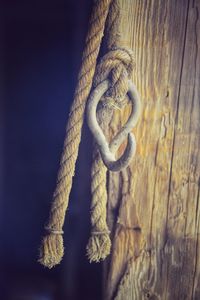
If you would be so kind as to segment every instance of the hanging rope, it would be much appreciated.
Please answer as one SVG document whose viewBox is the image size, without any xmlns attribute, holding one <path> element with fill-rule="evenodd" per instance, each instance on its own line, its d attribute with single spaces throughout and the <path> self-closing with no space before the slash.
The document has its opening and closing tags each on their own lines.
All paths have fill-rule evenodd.
<svg viewBox="0 0 200 300">
<path fill-rule="evenodd" d="M 90 21 L 90 28 L 87 35 L 85 49 L 83 53 L 82 64 L 78 78 L 78 82 L 67 125 L 63 151 L 61 158 L 60 167 L 58 174 L 56 188 L 54 194 L 48 223 L 45 227 L 47 233 L 44 237 L 40 249 L 40 255 L 39 262 L 45 266 L 51 268 L 60 262 L 64 253 L 62 233 L 65 215 L 69 200 L 69 196 L 71 189 L 81 136 L 81 131 L 83 123 L 86 101 L 89 95 L 93 81 L 94 89 L 106 79 L 110 79 L 110 86 L 106 93 L 102 96 L 100 108 L 97 113 L 99 122 L 102 128 L 106 131 L 111 120 L 114 109 L 122 107 L 126 102 L 124 99 L 130 86 L 129 82 L 133 69 L 134 64 L 132 50 L 120 47 L 119 42 L 119 31 L 120 12 L 118 0 L 99 0 L 95 1 Z M 107 170 L 103 162 L 98 149 L 95 146 L 94 155 L 94 161 L 92 167 L 92 178 L 91 189 L 92 193 L 91 212 L 91 223 L 92 227 L 91 234 L 87 247 L 87 254 L 90 261 L 99 261 L 106 258 L 110 252 L 111 244 L 106 218 L 107 214 L 107 195 L 106 182 Z M 102 59 L 96 69 L 96 63 L 105 27 L 105 22 L 107 22 L 106 31 L 108 52 Z M 124 132 L 126 137 L 132 127 L 130 121 Z M 122 135 L 120 132 L 118 141 L 123 142 Z M 134 141 L 132 139 L 132 146 Z"/>
<path fill-rule="evenodd" d="M 106 185 L 107 179 L 107 169 L 104 164 L 102 160 L 99 152 L 96 146 L 94 144 L 93 157 L 93 162 L 91 172 L 91 192 L 92 196 L 91 203 L 91 236 L 89 239 L 88 244 L 86 248 L 88 258 L 90 262 L 98 262 L 102 259 L 103 261 L 110 253 L 111 246 L 110 233 L 107 224 L 106 218 L 107 216 L 107 189 Z M 106 23 L 106 27 L 107 47 L 109 50 L 116 43 L 119 38 L 118 29 L 119 28 L 120 16 L 118 2 L 116 1 L 112 1 L 108 15 Z M 98 119 L 101 127 L 106 132 L 107 127 L 106 126 L 109 121 L 108 116 L 112 117 L 112 109 L 107 108 L 106 111 L 111 110 L 107 113 L 105 119 L 102 112 L 106 110 L 102 108 L 97 114 Z"/>
<path fill-rule="evenodd" d="M 98 117 L 101 128 L 105 131 L 109 126 L 114 109 L 121 107 L 125 104 L 124 99 L 128 90 L 128 81 L 131 77 L 134 65 L 133 52 L 129 49 L 119 47 L 119 40 L 120 36 L 119 32 L 120 12 L 118 1 L 114 0 L 111 4 L 107 22 L 107 47 L 109 51 L 101 60 L 96 69 L 94 80 L 94 88 L 103 81 L 108 78 L 111 80 L 111 87 L 102 100 L 103 106 L 99 112 Z M 91 205 L 91 227 L 92 225 L 91 233 L 86 250 L 87 250 L 87 255 L 90 261 L 98 262 L 105 259 L 109 255 L 111 247 L 111 242 L 109 234 L 110 233 L 106 222 L 107 212 L 107 189 L 106 184 L 107 170 L 96 147 L 95 146 L 94 153 L 95 153 L 92 167 L 91 178 L 92 176 L 91 185 L 92 198 Z"/>
<path fill-rule="evenodd" d="M 108 13 L 109 7 L 111 0 L 102 0 L 100 1 L 95 1 L 90 21 L 89 29 L 86 40 L 85 49 L 83 53 L 81 69 L 78 78 L 78 82 L 67 125 L 63 151 L 60 163 L 60 168 L 58 173 L 56 189 L 53 196 L 53 200 L 48 223 L 46 227 L 47 235 L 43 238 L 40 250 L 40 255 L 39 262 L 45 266 L 51 268 L 60 262 L 64 253 L 62 231 L 65 215 L 68 204 L 72 183 L 72 179 L 74 175 L 75 165 L 77 158 L 81 136 L 81 132 L 86 101 L 90 91 L 95 70 L 96 62 L 100 47 L 105 25 L 106 18 Z"/>
<path fill-rule="evenodd" d="M 102 160 L 99 152 L 96 146 L 94 146 L 93 157 L 93 162 L 91 172 L 91 191 L 92 195 L 91 206 L 91 225 L 92 227 L 91 232 L 91 236 L 89 240 L 86 248 L 88 257 L 91 263 L 93 261 L 98 262 L 102 259 L 104 259 L 109 255 L 111 246 L 111 242 L 109 234 L 110 233 L 107 224 L 106 220 L 107 214 L 107 189 L 106 185 L 107 179 L 107 169 L 104 164 Z M 108 112 L 108 108 L 105 115 L 105 109 L 103 109 L 98 112 L 98 119 L 100 124 L 102 128 L 106 130 L 106 123 L 108 122 L 102 120 L 107 120 L 111 119 L 112 111 Z"/>
</svg>

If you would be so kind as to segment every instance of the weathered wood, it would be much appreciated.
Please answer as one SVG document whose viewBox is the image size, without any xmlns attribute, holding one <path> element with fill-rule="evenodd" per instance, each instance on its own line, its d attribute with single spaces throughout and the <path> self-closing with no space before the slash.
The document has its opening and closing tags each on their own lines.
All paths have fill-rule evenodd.
<svg viewBox="0 0 200 300">
<path fill-rule="evenodd" d="M 113 247 L 111 256 L 105 267 L 105 298 L 121 300 L 132 299 L 200 299 L 200 245 L 199 240 L 200 226 L 199 222 L 200 214 L 199 198 L 200 182 L 200 50 L 200 23 L 199 18 L 200 0 L 152 0 L 146 1 L 134 0 L 121 0 L 123 15 L 121 25 L 122 36 L 121 40 L 123 45 L 131 46 L 135 54 L 136 66 L 133 79 L 141 95 L 143 106 L 143 112 L 139 123 L 134 131 L 138 145 L 136 155 L 130 167 L 119 174 L 109 173 L 109 192 L 108 219 L 113 235 Z M 128 115 L 128 109 L 126 113 L 116 114 L 112 124 L 113 133 L 117 131 L 120 123 L 124 123 Z"/>
</svg>

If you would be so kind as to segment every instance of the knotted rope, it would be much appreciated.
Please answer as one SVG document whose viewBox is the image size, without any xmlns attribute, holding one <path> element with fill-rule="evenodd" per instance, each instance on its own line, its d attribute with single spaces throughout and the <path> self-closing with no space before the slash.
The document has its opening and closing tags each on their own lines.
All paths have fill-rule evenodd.
<svg viewBox="0 0 200 300">
<path fill-rule="evenodd" d="M 60 168 L 58 173 L 56 189 L 53 196 L 53 200 L 48 223 L 45 228 L 48 233 L 43 239 L 40 249 L 40 255 L 39 262 L 45 266 L 51 268 L 60 262 L 64 253 L 62 233 L 63 234 L 62 228 L 64 223 L 65 213 L 68 206 L 69 199 L 72 183 L 72 179 L 74 175 L 75 165 L 77 158 L 81 136 L 81 132 L 86 101 L 90 91 L 95 70 L 98 55 L 104 30 L 106 20 L 111 0 L 103 0 L 99 1 L 95 1 L 92 12 L 88 34 L 87 34 L 85 47 L 82 59 L 82 64 L 78 78 L 78 82 L 75 93 L 74 100 L 72 104 L 66 129 L 66 133 L 63 150 L 60 163 Z"/>
<path fill-rule="evenodd" d="M 105 259 L 110 252 L 111 244 L 109 233 L 110 233 L 106 222 L 107 210 L 106 205 L 107 207 L 107 193 L 106 186 L 107 170 L 96 147 L 95 146 L 94 155 L 94 161 L 92 165 L 91 176 L 92 176 L 91 187 L 92 196 L 91 207 L 91 224 L 92 228 L 91 232 L 91 236 L 88 242 L 87 248 L 87 255 L 91 263 L 93 261 L 98 262 L 102 259 Z"/>
<path fill-rule="evenodd" d="M 117 47 L 119 37 L 118 28 L 120 18 L 119 17 L 119 7 L 117 1 L 112 1 L 111 8 L 108 17 L 108 24 L 107 28 L 109 28 L 107 45 L 110 51 L 103 57 L 97 66 L 93 83 L 94 88 L 103 81 L 109 78 L 111 82 L 111 87 L 102 99 L 102 106 L 98 114 L 99 123 L 104 130 L 109 127 L 108 125 L 112 118 L 112 114 L 115 108 L 120 107 L 124 104 L 124 99 L 128 90 L 128 79 L 130 79 L 134 65 L 133 54 L 130 49 Z M 91 235 L 88 242 L 87 248 L 87 255 L 90 261 L 98 262 L 105 259 L 109 255 L 111 247 L 111 242 L 109 234 L 109 231 L 106 220 L 107 214 L 107 191 L 106 184 L 107 170 L 96 147 L 95 146 L 94 153 L 95 158 L 93 162 L 91 174 L 92 179 L 91 188 L 92 195 L 91 208 L 91 224 L 92 226 Z"/>
<path fill-rule="evenodd" d="M 102 107 L 98 113 L 99 120 L 103 128 L 110 122 L 114 108 L 123 106 L 123 101 L 128 89 L 128 78 L 130 78 L 133 68 L 133 57 L 132 52 L 128 49 L 118 47 L 117 43 L 119 38 L 118 27 L 120 12 L 118 4 L 118 0 L 99 0 L 94 2 L 94 5 L 90 21 L 90 28 L 87 35 L 85 49 L 83 53 L 81 70 L 78 77 L 78 82 L 67 125 L 63 151 L 60 163 L 60 168 L 58 173 L 56 189 L 53 195 L 53 200 L 48 223 L 45 228 L 48 233 L 43 239 L 40 249 L 40 256 L 39 261 L 45 266 L 51 268 L 60 262 L 64 253 L 62 233 L 65 215 L 69 200 L 69 196 L 71 189 L 78 152 L 81 136 L 81 132 L 86 102 L 88 96 L 90 92 L 96 66 L 97 59 L 101 43 L 107 16 L 107 32 L 108 38 L 107 43 L 109 51 L 103 58 L 97 67 L 95 75 L 94 87 L 105 79 L 109 78 L 111 82 L 111 87 L 104 96 L 102 100 Z M 110 252 L 111 243 L 106 218 L 107 195 L 106 184 L 106 175 L 107 171 L 104 165 L 97 149 L 94 151 L 95 157 L 92 169 L 92 193 L 91 216 L 92 230 L 90 239 L 87 248 L 87 255 L 91 261 L 98 261 L 105 258 Z M 110 6 L 109 15 L 107 14 Z"/>
<path fill-rule="evenodd" d="M 103 98 L 107 105 L 111 105 L 114 104 L 120 107 L 123 105 L 123 101 L 127 93 L 128 89 L 128 81 L 131 77 L 133 70 L 134 66 L 134 62 L 133 53 L 131 49 L 127 48 L 114 47 L 103 57 L 98 65 L 97 64 L 94 80 L 94 86 L 96 86 L 104 80 L 109 78 L 111 83 L 111 87 L 106 94 L 107 95 Z"/>
</svg>

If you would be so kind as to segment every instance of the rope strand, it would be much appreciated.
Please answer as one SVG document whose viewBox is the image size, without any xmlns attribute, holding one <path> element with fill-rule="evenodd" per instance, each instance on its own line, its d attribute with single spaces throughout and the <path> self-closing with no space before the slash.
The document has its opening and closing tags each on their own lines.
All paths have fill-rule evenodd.
<svg viewBox="0 0 200 300">
<path fill-rule="evenodd" d="M 78 78 L 78 82 L 70 112 L 66 129 L 66 133 L 63 150 L 60 163 L 60 168 L 58 173 L 56 189 L 53 196 L 53 200 L 48 223 L 46 227 L 48 230 L 48 234 L 43 238 L 40 250 L 40 255 L 39 262 L 45 266 L 51 268 L 60 262 L 64 253 L 62 233 L 62 228 L 64 223 L 65 213 L 68 206 L 70 192 L 72 185 L 72 179 L 74 175 L 75 168 L 81 136 L 81 132 L 86 101 L 90 91 L 95 70 L 96 62 L 100 47 L 105 25 L 106 19 L 111 1 L 112 0 L 103 0 L 99 1 L 95 1 L 94 4 L 90 22 L 88 34 L 86 40 L 85 49 L 83 53 L 81 69 Z"/>
<path fill-rule="evenodd" d="M 124 99 L 128 90 L 128 80 L 131 76 L 134 65 L 133 54 L 130 49 L 118 47 L 120 35 L 119 33 L 120 11 L 118 0 L 113 0 L 111 4 L 107 20 L 107 25 L 106 29 L 107 35 L 107 47 L 109 51 L 101 60 L 97 66 L 93 83 L 94 87 L 109 77 L 112 85 L 110 89 L 106 93 L 102 99 L 104 106 L 100 115 L 98 112 L 99 118 L 99 123 L 103 129 L 109 128 L 109 124 L 112 118 L 114 109 L 118 108 L 124 105 L 125 103 Z M 90 261 L 98 262 L 105 259 L 110 254 L 111 244 L 106 218 L 107 218 L 107 191 L 106 182 L 107 170 L 103 162 L 99 153 L 95 148 L 94 150 L 95 154 L 95 158 L 93 162 L 91 176 L 92 177 L 91 184 L 92 199 L 91 204 L 91 224 L 92 228 L 90 237 L 86 249 L 88 257 Z"/>
<path fill-rule="evenodd" d="M 91 206 L 91 235 L 88 242 L 86 249 L 88 258 L 90 262 L 99 262 L 107 257 L 110 253 L 111 245 L 111 241 L 109 235 L 110 233 L 107 224 L 106 220 L 107 212 L 107 189 L 106 185 L 107 179 L 107 169 L 104 164 L 101 157 L 99 152 L 95 144 L 93 152 L 93 162 L 91 172 L 91 191 L 92 195 Z M 106 129 L 104 125 L 108 123 L 103 120 L 110 118 L 112 115 L 110 109 L 109 111 L 102 108 L 102 109 L 98 111 L 98 118 L 102 128 Z"/>
<path fill-rule="evenodd" d="M 100 262 L 100 260 L 104 260 L 110 253 L 111 247 L 111 242 L 108 228 L 106 218 L 107 220 L 107 189 L 106 185 L 107 177 L 107 170 L 96 147 L 94 149 L 94 158 L 92 166 L 91 175 L 91 191 L 92 195 L 91 204 L 91 235 L 88 242 L 86 249 L 88 258 L 89 258 L 90 262 Z M 106 38 L 107 48 L 110 49 L 115 45 L 116 45 L 119 39 L 119 33 L 118 33 L 120 18 L 120 11 L 119 7 L 118 0 L 113 0 L 111 3 L 110 8 L 106 22 Z M 98 112 L 98 118 L 102 127 L 106 129 L 109 122 L 108 118 L 112 119 L 112 111 L 111 107 L 105 108 Z M 94 86 L 98 85 L 101 81 L 101 70 L 98 70 L 98 65 L 95 74 L 94 82 Z M 107 114 L 107 117 L 103 119 L 103 115 Z"/>
</svg>

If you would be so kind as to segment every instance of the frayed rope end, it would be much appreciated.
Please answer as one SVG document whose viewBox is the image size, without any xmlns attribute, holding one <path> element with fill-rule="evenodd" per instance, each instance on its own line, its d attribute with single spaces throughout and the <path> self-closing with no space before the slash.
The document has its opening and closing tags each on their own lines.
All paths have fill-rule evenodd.
<svg viewBox="0 0 200 300">
<path fill-rule="evenodd" d="M 87 249 L 86 247 L 87 252 L 87 256 L 90 262 L 100 262 L 100 261 L 105 259 L 110 253 L 111 247 L 111 241 L 108 233 L 101 233 L 99 232 L 98 234 L 94 233 L 93 232 L 88 242 Z"/>
<path fill-rule="evenodd" d="M 62 258 L 64 254 L 63 239 L 62 234 L 56 234 L 50 233 L 44 237 L 42 241 L 41 246 L 39 250 L 39 257 L 38 262 L 47 267 L 50 269 L 61 262 Z"/>
</svg>

